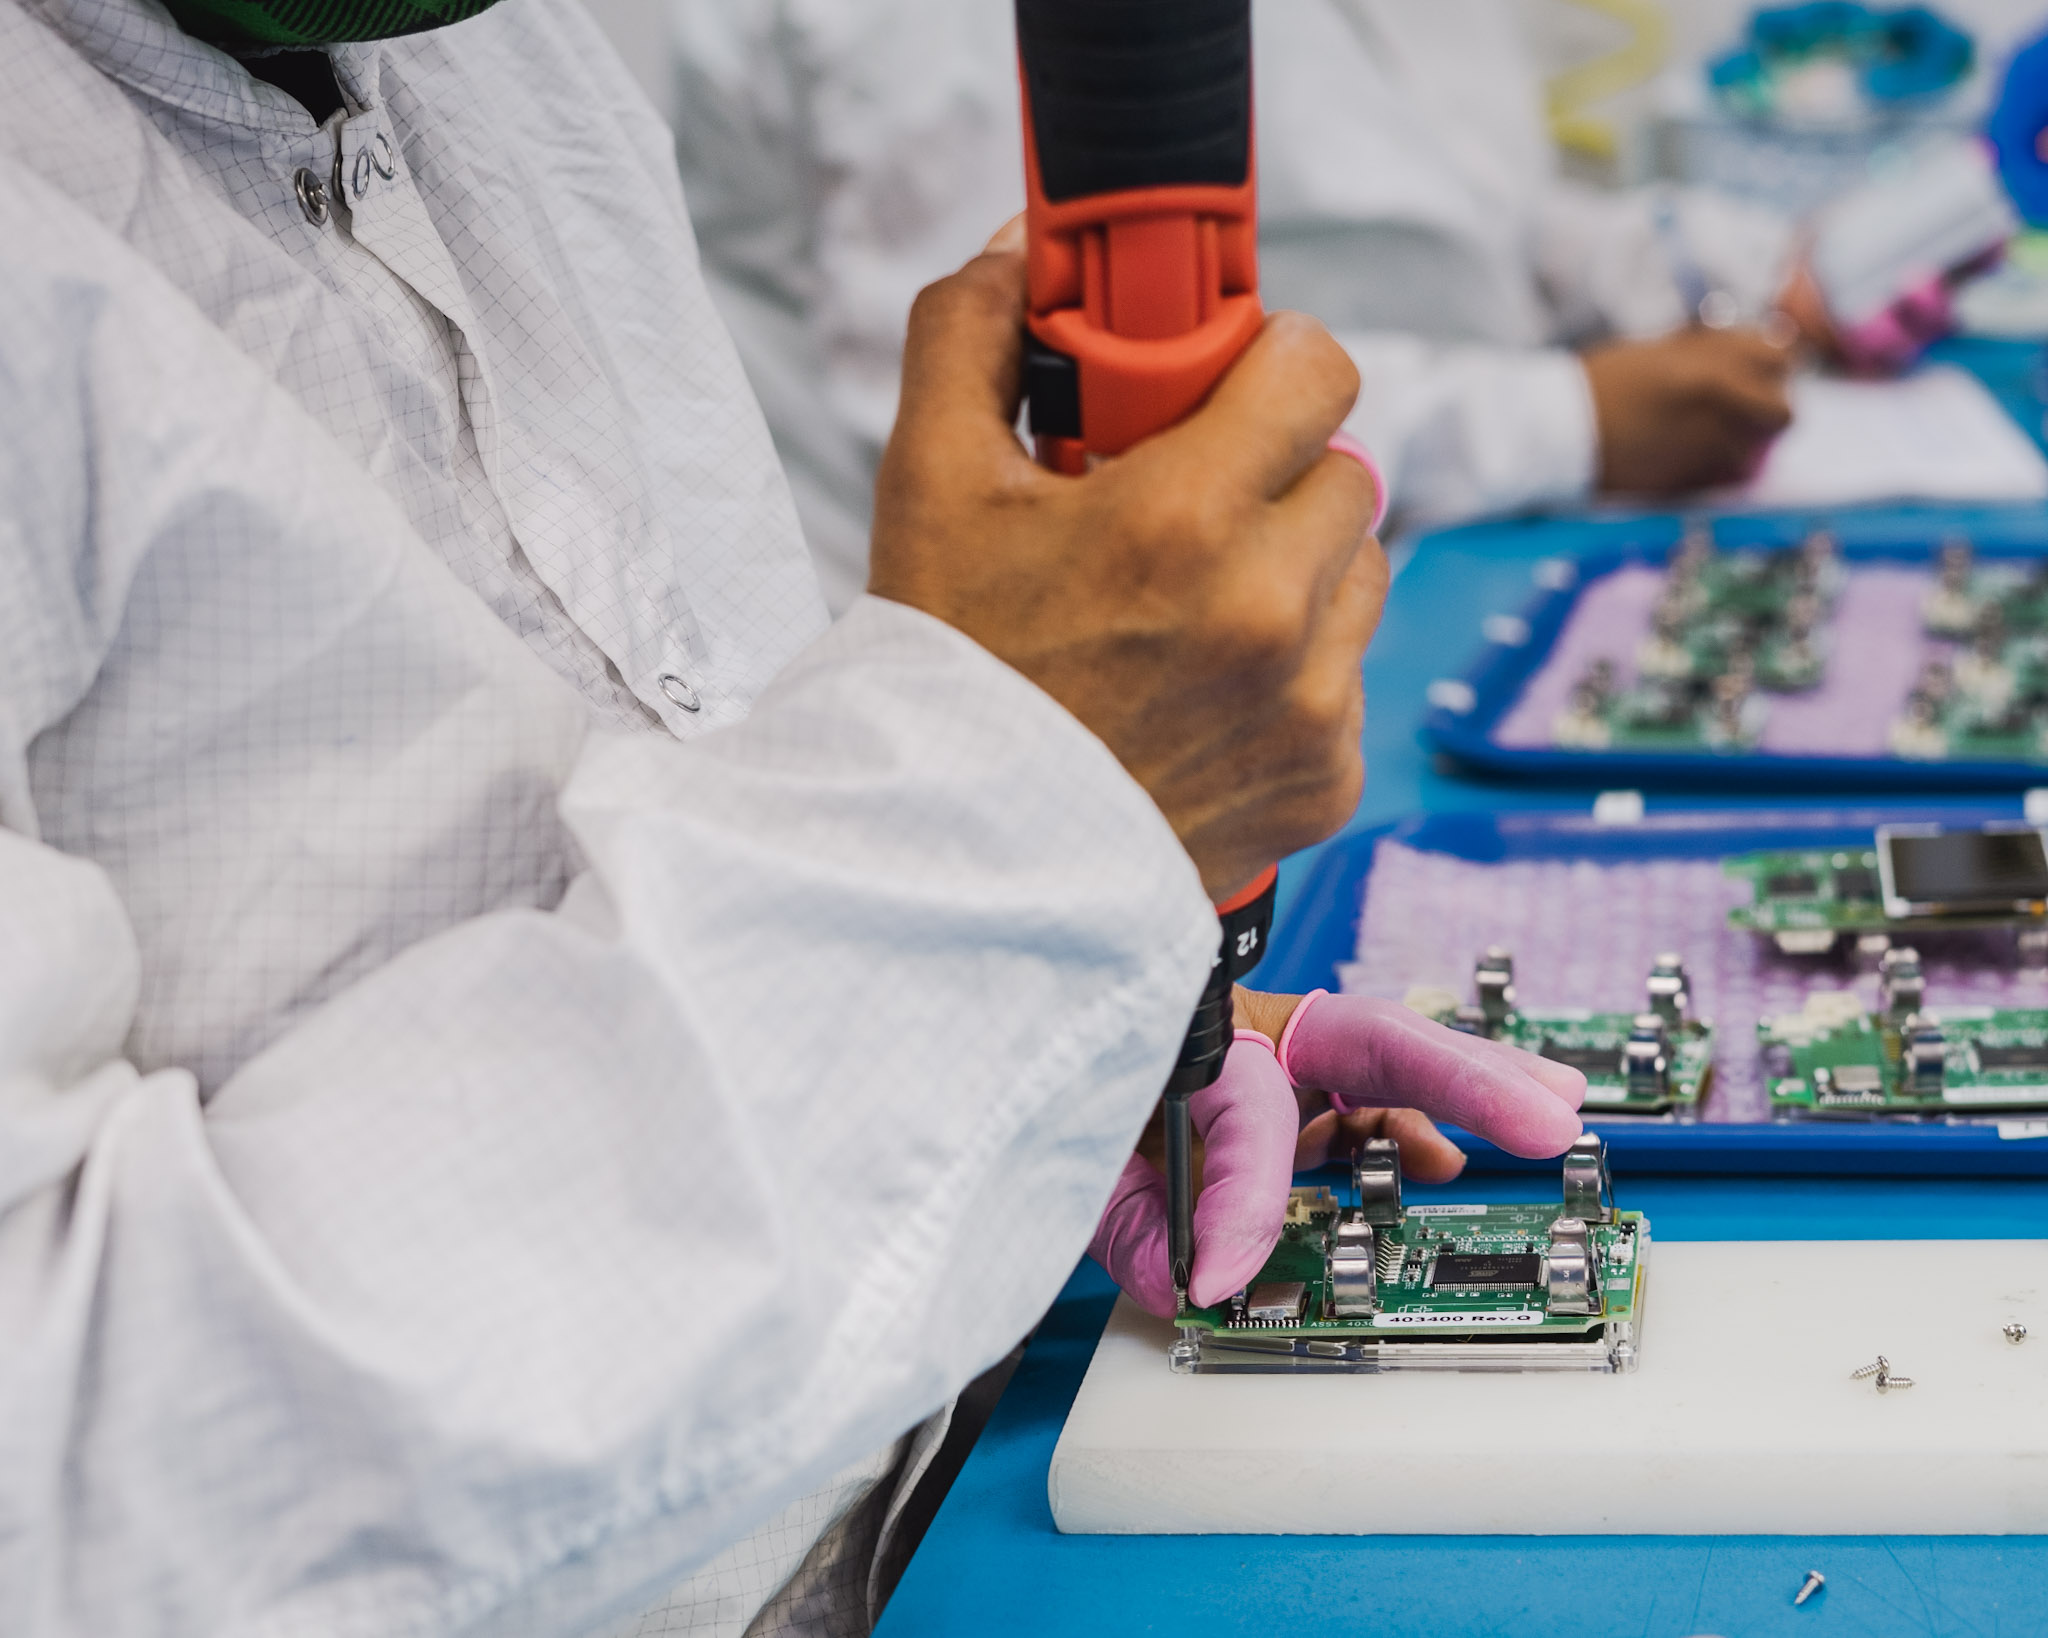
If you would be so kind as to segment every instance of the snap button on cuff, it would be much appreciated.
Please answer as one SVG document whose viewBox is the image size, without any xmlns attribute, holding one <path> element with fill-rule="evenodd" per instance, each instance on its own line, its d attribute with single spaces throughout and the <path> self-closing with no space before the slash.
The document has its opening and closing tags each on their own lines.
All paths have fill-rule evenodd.
<svg viewBox="0 0 2048 1638">
<path fill-rule="evenodd" d="M 371 162 L 378 175 L 388 182 L 395 176 L 395 160 L 391 143 L 386 135 L 379 132 L 370 145 Z"/>
<path fill-rule="evenodd" d="M 354 196 L 360 200 L 367 192 L 372 166 L 371 156 L 367 148 L 357 150 L 352 167 L 351 183 Z"/>
<path fill-rule="evenodd" d="M 661 690 L 668 699 L 683 710 L 693 713 L 700 711 L 701 701 L 695 688 L 683 677 L 675 673 L 662 673 L 658 679 Z"/>
</svg>

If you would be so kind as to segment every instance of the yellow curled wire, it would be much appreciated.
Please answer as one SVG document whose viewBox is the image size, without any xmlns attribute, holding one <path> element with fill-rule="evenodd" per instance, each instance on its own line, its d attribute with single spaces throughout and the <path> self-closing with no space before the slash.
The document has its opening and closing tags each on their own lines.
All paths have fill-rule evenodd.
<svg viewBox="0 0 2048 1638">
<path fill-rule="evenodd" d="M 1665 63 L 1668 46 L 1668 19 L 1658 0 L 1572 0 L 1577 4 L 1617 20 L 1630 31 L 1630 39 L 1618 49 L 1552 77 L 1545 86 L 1548 120 L 1552 136 L 1559 145 L 1600 160 L 1612 160 L 1617 155 L 1618 139 L 1613 123 L 1585 112 L 1587 107 L 1656 76 Z"/>
</svg>

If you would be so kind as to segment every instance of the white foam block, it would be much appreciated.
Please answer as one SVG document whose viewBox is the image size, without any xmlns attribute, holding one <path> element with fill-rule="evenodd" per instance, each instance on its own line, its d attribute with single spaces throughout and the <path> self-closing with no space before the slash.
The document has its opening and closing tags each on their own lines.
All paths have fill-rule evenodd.
<svg viewBox="0 0 2048 1638">
<path fill-rule="evenodd" d="M 2048 1530 L 2048 1242 L 1657 1242 L 1650 1251 L 1640 1369 L 1632 1375 L 1419 1373 L 1376 1376 L 1173 1376 L 1164 1359 L 1172 1328 L 1119 1300 L 1052 1458 L 1048 1489 L 1058 1528 L 1072 1533 L 1863 1534 L 2033 1533 Z M 1881 1395 L 1850 1372 L 1882 1351 L 1916 1386 Z M 2008 1321 L 2027 1323 L 2031 1336 L 2015 1346 L 2002 1333 Z"/>
</svg>

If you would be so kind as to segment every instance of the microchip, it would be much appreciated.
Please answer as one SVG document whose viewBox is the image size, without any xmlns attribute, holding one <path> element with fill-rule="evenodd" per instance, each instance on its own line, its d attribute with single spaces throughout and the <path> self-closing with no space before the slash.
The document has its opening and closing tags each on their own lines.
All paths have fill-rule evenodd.
<svg viewBox="0 0 2048 1638">
<path fill-rule="evenodd" d="M 1977 1042 L 1974 1049 L 1979 1067 L 1983 1071 L 2006 1070 L 2036 1071 L 2048 1069 L 2048 1045 L 1993 1045 Z"/>
<path fill-rule="evenodd" d="M 1541 1255 L 1530 1253 L 1469 1253 L 1443 1252 L 1436 1257 L 1430 1283 L 1432 1288 L 1479 1291 L 1527 1288 L 1538 1284 L 1543 1276 Z"/>
<path fill-rule="evenodd" d="M 1877 901 L 1880 896 L 1879 882 L 1876 870 L 1863 866 L 1851 866 L 1834 872 L 1834 896 L 1837 901 Z"/>
<path fill-rule="evenodd" d="M 1577 1069 L 1588 1074 L 1616 1075 L 1621 1071 L 1621 1052 L 1615 1047 L 1592 1047 L 1568 1045 L 1546 1037 L 1540 1046 L 1540 1057 Z"/>
<path fill-rule="evenodd" d="M 1788 872 L 1769 876 L 1765 883 L 1765 891 L 1769 896 L 1783 898 L 1810 898 L 1816 894 L 1819 884 L 1818 876 L 1810 872 Z"/>
<path fill-rule="evenodd" d="M 1246 1319 L 1253 1324 L 1293 1324 L 1301 1318 L 1306 1305 L 1306 1289 L 1303 1281 L 1263 1282 L 1249 1292 L 1246 1308 Z"/>
</svg>

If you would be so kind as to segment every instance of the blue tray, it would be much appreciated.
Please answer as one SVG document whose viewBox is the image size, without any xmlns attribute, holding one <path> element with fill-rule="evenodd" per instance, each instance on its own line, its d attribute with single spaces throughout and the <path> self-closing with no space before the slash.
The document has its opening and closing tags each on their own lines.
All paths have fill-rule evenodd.
<svg viewBox="0 0 2048 1638">
<path fill-rule="evenodd" d="M 1513 641 L 1490 641 L 1461 679 L 1470 693 L 1454 707 L 1439 700 L 1425 715 L 1421 732 L 1427 744 L 1473 769 L 1519 778 L 1652 788 L 1705 782 L 1746 790 L 1896 789 L 1900 790 L 2021 789 L 2048 781 L 2048 760 L 1917 762 L 1890 756 L 1817 757 L 1761 752 L 1586 751 L 1503 747 L 1492 737 L 1532 677 L 1542 668 L 1587 583 L 1630 563 L 1663 564 L 1679 538 L 1678 518 L 1644 519 L 1627 546 L 1607 546 L 1552 560 L 1554 585 L 1539 592 L 1523 612 Z M 1930 564 L 1944 532 L 1942 511 L 1848 513 L 1831 518 L 1750 516 L 1718 519 L 1715 538 L 1726 547 L 1793 545 L 1820 520 L 1840 538 L 1845 562 Z M 1957 513 L 1982 559 L 2026 559 L 2048 554 L 2048 516 L 2037 509 Z"/>
<path fill-rule="evenodd" d="M 2021 816 L 2018 802 L 1922 801 L 1876 808 L 1787 808 L 1753 812 L 1651 811 L 1638 825 L 1600 825 L 1582 812 L 1454 813 L 1420 817 L 1339 838 L 1326 845 L 1250 981 L 1261 989 L 1288 992 L 1338 988 L 1337 966 L 1353 958 L 1376 844 L 1384 837 L 1478 863 L 1519 859 L 1698 859 L 1771 848 L 1791 849 L 1867 842 L 1877 823 L 1918 820 L 1960 825 Z M 1620 1170 L 1728 1174 L 1786 1173 L 1921 1176 L 2048 1176 L 2048 1139 L 2004 1139 L 1991 1127 L 1831 1123 L 1675 1124 L 1594 1121 Z M 1547 1169 L 1555 1163 L 1522 1161 L 1467 1133 L 1457 1134 L 1477 1170 Z"/>
</svg>

